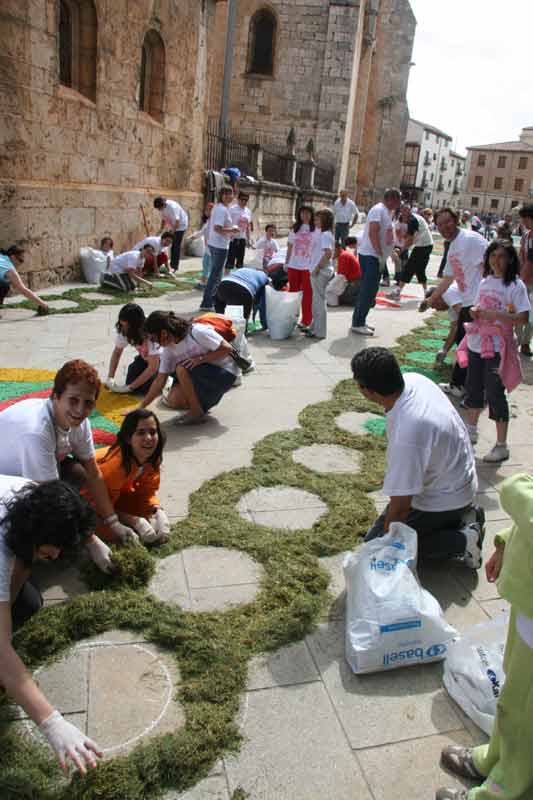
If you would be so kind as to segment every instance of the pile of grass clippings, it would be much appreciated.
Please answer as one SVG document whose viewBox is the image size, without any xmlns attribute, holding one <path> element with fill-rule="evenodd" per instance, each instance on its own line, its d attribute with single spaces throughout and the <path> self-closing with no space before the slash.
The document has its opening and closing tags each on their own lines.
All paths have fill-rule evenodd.
<svg viewBox="0 0 533 800">
<path fill-rule="evenodd" d="M 252 466 L 219 474 L 190 496 L 188 517 L 174 525 L 169 543 L 154 551 L 130 547 L 114 553 L 116 572 L 105 577 L 86 567 L 85 577 L 93 591 L 43 610 L 18 631 L 13 645 L 30 669 L 59 658 L 79 640 L 116 628 L 134 631 L 175 656 L 182 678 L 176 695 L 187 713 L 184 729 L 140 743 L 130 754 L 106 761 L 84 778 L 77 775 L 64 782 L 49 749 L 36 746 L 36 740 L 18 735 L 13 724 L 0 727 L 0 797 L 4 800 L 146 800 L 157 797 L 169 787 L 183 791 L 203 778 L 224 753 L 237 750 L 241 739 L 235 722 L 240 695 L 245 689 L 249 658 L 298 640 L 310 632 L 328 605 L 328 577 L 317 558 L 354 548 L 375 517 L 375 508 L 368 494 L 382 485 L 386 444 L 380 427 L 375 434 L 353 434 L 336 427 L 336 416 L 347 411 L 373 412 L 383 418 L 382 409 L 365 400 L 352 379 L 338 383 L 331 400 L 306 407 L 299 416 L 300 428 L 269 435 L 254 446 Z M 191 545 L 223 546 L 244 551 L 263 566 L 265 574 L 254 602 L 225 612 L 193 614 L 155 599 L 145 591 L 157 560 Z M 254 488 L 283 485 L 301 488 L 318 495 L 328 506 L 328 512 L 310 528 L 287 535 L 278 529 L 259 526 L 241 518 L 235 507 L 242 495 Z M 361 470 L 353 474 L 319 474 L 291 460 L 294 449 L 315 443 L 336 444 L 360 451 Z M 429 356 L 427 368 L 411 363 L 407 354 L 418 351 L 436 354 L 445 322 L 443 315 L 434 315 L 419 328 L 398 340 L 394 350 L 405 371 L 413 370 L 444 381 L 451 367 L 437 369 Z M 242 800 L 247 795 L 238 788 L 232 800 Z"/>
</svg>

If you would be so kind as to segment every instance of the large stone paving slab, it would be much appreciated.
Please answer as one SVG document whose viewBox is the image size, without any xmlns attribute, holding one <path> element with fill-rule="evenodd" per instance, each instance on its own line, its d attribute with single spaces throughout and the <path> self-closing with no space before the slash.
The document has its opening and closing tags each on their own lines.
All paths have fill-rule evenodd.
<svg viewBox="0 0 533 800">
<path fill-rule="evenodd" d="M 278 486 L 255 489 L 242 496 L 237 506 L 239 513 L 245 520 L 269 527 L 291 530 L 298 530 L 311 527 L 328 511 L 327 506 L 318 496 L 306 491 L 286 486 Z"/>
<path fill-rule="evenodd" d="M 179 793 L 176 791 L 171 791 L 164 794 L 163 800 L 229 800 L 229 795 L 227 789 L 227 783 L 224 775 L 213 775 L 201 781 L 195 786 L 183 793 Z"/>
<path fill-rule="evenodd" d="M 106 754 L 115 755 L 129 751 L 139 742 L 152 736 L 175 731 L 185 725 L 185 713 L 175 697 L 179 676 L 177 666 L 169 655 L 164 654 L 153 645 L 124 644 L 116 646 L 89 646 L 89 672 L 87 714 L 87 734 L 99 744 Z"/>
<path fill-rule="evenodd" d="M 272 653 L 266 653 L 252 659 L 249 664 L 247 687 L 248 691 L 281 686 L 287 686 L 312 682 L 320 680 L 320 676 L 315 666 L 307 646 L 305 642 L 299 642 L 279 649 Z"/>
<path fill-rule="evenodd" d="M 330 582 L 328 588 L 330 594 L 333 598 L 327 613 L 327 616 L 331 618 L 343 619 L 345 614 L 346 593 L 346 589 L 343 568 L 343 561 L 350 551 L 346 551 L 336 555 L 319 558 L 319 563 L 330 574 Z"/>
<path fill-rule="evenodd" d="M 323 685 L 317 682 L 304 685 L 269 689 L 249 693 L 244 697 L 240 723 L 244 739 L 240 754 L 224 759 L 231 793 L 239 786 L 254 800 L 317 800 L 329 798 L 337 800 L 372 800 L 371 796 L 339 723 Z"/>
<path fill-rule="evenodd" d="M 471 746 L 475 743 L 466 731 L 458 731 L 445 736 L 437 735 L 381 747 L 358 751 L 357 755 L 375 800 L 428 800 L 434 797 L 436 789 L 444 786 L 451 788 L 470 788 L 472 784 L 458 780 L 440 768 L 440 757 L 442 749 L 450 745 Z"/>
<path fill-rule="evenodd" d="M 190 547 L 179 553 L 160 560 L 157 565 L 155 574 L 148 588 L 158 599 L 178 605 L 185 610 L 200 612 L 218 611 L 253 602 L 259 590 L 259 585 L 264 573 L 263 567 L 245 553 L 232 549 L 212 547 Z"/>
<path fill-rule="evenodd" d="M 46 301 L 49 307 L 56 310 L 60 310 L 73 308 L 78 307 L 78 303 L 74 301 L 67 299 L 55 299 L 57 300 L 52 300 Z"/>
<path fill-rule="evenodd" d="M 340 720 L 352 747 L 358 749 L 461 729 L 463 725 L 442 685 L 442 668 L 440 664 L 431 664 L 360 676 L 353 674 L 345 659 L 344 622 L 334 621 L 319 627 L 315 633 L 307 637 L 307 641 Z"/>
<path fill-rule="evenodd" d="M 87 695 L 89 660 L 89 651 L 84 649 L 75 649 L 60 661 L 34 673 L 36 681 L 51 704 L 62 713 L 87 712 Z"/>
<path fill-rule="evenodd" d="M 294 461 L 306 467 L 319 473 L 354 473 L 359 471 L 361 454 L 356 450 L 337 445 L 323 444 L 314 444 L 314 445 L 303 447 L 294 451 L 292 455 Z"/>
</svg>

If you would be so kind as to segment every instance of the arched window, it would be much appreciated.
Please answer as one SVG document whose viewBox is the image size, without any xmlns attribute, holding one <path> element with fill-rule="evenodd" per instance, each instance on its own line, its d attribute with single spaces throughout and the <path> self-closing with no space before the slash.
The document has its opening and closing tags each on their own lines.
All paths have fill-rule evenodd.
<svg viewBox="0 0 533 800">
<path fill-rule="evenodd" d="M 93 101 L 96 99 L 97 20 L 96 12 L 93 0 L 60 0 L 59 9 L 59 79 L 62 84 L 78 91 Z"/>
<path fill-rule="evenodd" d="M 150 115 L 159 122 L 163 121 L 165 78 L 165 50 L 163 41 L 159 33 L 152 29 L 145 36 L 141 53 L 140 85 L 139 92 L 139 108 Z"/>
<path fill-rule="evenodd" d="M 275 42 L 276 38 L 277 23 L 275 15 L 269 9 L 261 9 L 252 17 L 250 25 L 249 50 L 249 63 L 248 72 L 261 75 L 273 75 L 274 69 Z"/>
</svg>

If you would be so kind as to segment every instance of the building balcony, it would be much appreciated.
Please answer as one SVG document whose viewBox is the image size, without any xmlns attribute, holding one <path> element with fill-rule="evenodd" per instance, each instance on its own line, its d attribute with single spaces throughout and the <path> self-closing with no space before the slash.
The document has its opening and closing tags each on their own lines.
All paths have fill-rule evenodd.
<svg viewBox="0 0 533 800">
<path fill-rule="evenodd" d="M 460 190 L 457 183 L 455 183 L 453 190 L 453 194 L 456 195 L 460 194 Z"/>
<path fill-rule="evenodd" d="M 446 159 L 441 159 L 440 168 L 441 171 L 446 171 L 448 168 L 448 161 L 447 163 Z"/>
<path fill-rule="evenodd" d="M 423 165 L 426 166 L 430 166 L 431 163 L 431 159 L 426 155 L 424 159 Z"/>
<path fill-rule="evenodd" d="M 441 192 L 444 191 L 444 185 L 442 181 L 440 179 L 437 186 L 437 191 Z"/>
</svg>

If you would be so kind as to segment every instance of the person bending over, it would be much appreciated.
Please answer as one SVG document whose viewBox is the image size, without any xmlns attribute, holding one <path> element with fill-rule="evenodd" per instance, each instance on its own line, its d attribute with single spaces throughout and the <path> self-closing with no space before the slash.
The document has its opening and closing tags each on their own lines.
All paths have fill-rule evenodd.
<svg viewBox="0 0 533 800">
<path fill-rule="evenodd" d="M 420 558 L 436 559 L 460 558 L 469 568 L 480 569 L 482 562 L 482 545 L 484 534 L 484 512 L 472 505 L 478 487 L 473 451 L 465 425 L 448 399 L 434 383 L 424 376 L 414 373 L 403 375 L 394 355 L 384 347 L 366 348 L 355 355 L 351 364 L 354 377 L 364 397 L 385 408 L 388 442 L 383 493 L 390 496 L 389 504 L 366 535 L 367 542 L 388 532 L 391 523 L 397 521 L 407 524 L 417 532 Z"/>
<path fill-rule="evenodd" d="M 88 416 L 94 410 L 100 389 L 100 380 L 95 369 L 81 359 L 65 363 L 55 376 L 50 398 L 32 398 L 16 403 L 0 412 L 0 474 L 10 474 L 40 482 L 61 478 L 78 487 L 84 484 L 100 518 L 111 527 L 117 540 L 124 544 L 130 541 L 137 542 L 139 537 L 132 529 L 120 523 L 110 501 L 106 486 L 96 461 L 91 425 Z M 96 536 L 87 539 L 88 550 L 95 563 L 103 570 L 111 569 L 112 565 L 109 547 Z"/>
<path fill-rule="evenodd" d="M 171 231 L 165 231 L 159 236 L 148 236 L 135 244 L 133 250 L 142 250 L 148 245 L 152 248 L 153 253 L 146 251 L 142 268 L 142 276 L 147 278 L 152 277 L 156 278 L 167 273 L 167 277 L 170 276 L 169 261 L 168 257 L 164 250 L 172 246 L 174 235 Z"/>
<path fill-rule="evenodd" d="M 116 442 L 111 447 L 99 449 L 96 458 L 115 511 L 121 521 L 136 531 L 141 541 L 148 544 L 161 543 L 168 540 L 170 525 L 157 494 L 160 484 L 160 472 L 165 439 L 158 419 L 154 413 L 145 409 L 136 409 L 127 414 L 117 435 Z M 97 527 L 97 534 L 107 541 L 115 543 L 116 537 L 111 527 L 102 524 Z"/>
<path fill-rule="evenodd" d="M 160 395 L 169 376 L 174 377 L 174 384 L 166 399 L 166 405 L 176 409 L 184 409 L 188 412 L 178 420 L 179 424 L 190 425 L 205 421 L 205 414 L 220 401 L 222 397 L 233 385 L 239 370 L 231 356 L 232 348 L 211 326 L 193 323 L 177 316 L 172 312 L 154 311 L 147 318 L 145 329 L 152 339 L 162 347 L 159 374 L 139 407 L 145 408 Z"/>
<path fill-rule="evenodd" d="M 5 250 L 0 250 L 0 308 L 4 303 L 5 299 L 11 290 L 18 292 L 28 299 L 38 304 L 38 314 L 48 314 L 49 308 L 45 301 L 44 301 L 27 287 L 22 280 L 16 268 L 19 265 L 24 263 L 25 257 L 25 253 L 24 248 L 14 245 Z"/>
<path fill-rule="evenodd" d="M 102 755 L 97 745 L 55 710 L 41 691 L 17 654 L 12 643 L 12 631 L 17 629 L 42 607 L 42 596 L 30 579 L 32 565 L 38 561 L 53 561 L 62 553 L 79 549 L 93 534 L 96 521 L 94 512 L 73 488 L 58 479 L 37 484 L 21 478 L 0 475 L 0 683 L 12 701 L 19 705 L 35 723 L 54 751 L 63 770 L 67 770 L 66 759 L 70 759 L 81 773 L 85 773 L 87 767 L 96 768 L 96 758 Z"/>
<path fill-rule="evenodd" d="M 161 350 L 158 345 L 153 343 L 144 332 L 145 315 L 142 307 L 134 303 L 127 303 L 119 312 L 116 328 L 115 344 L 111 357 L 105 384 L 110 390 L 119 393 L 127 393 L 146 394 L 158 372 Z M 115 384 L 114 379 L 123 351 L 129 345 L 133 346 L 137 352 L 137 356 L 129 366 L 126 375 L 126 381 L 123 386 Z"/>
</svg>

